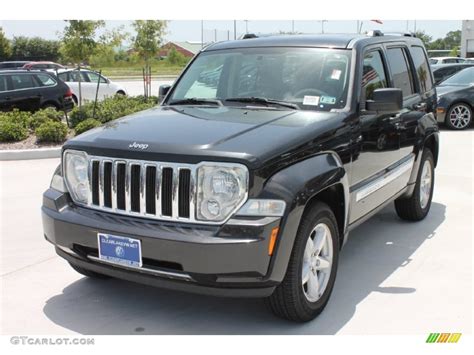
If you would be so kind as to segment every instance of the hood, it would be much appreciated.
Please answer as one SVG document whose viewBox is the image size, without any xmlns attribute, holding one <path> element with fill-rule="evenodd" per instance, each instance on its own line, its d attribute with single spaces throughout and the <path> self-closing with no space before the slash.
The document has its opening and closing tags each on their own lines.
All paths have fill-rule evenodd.
<svg viewBox="0 0 474 355">
<path fill-rule="evenodd" d="M 133 159 L 195 163 L 206 160 L 217 161 L 238 161 L 251 166 L 258 166 L 265 161 L 299 146 L 307 140 L 314 139 L 316 130 L 326 131 L 334 122 L 333 118 L 342 113 L 263 109 L 259 108 L 253 109 L 241 107 L 168 106 L 155 108 L 128 116 L 82 134 L 66 143 L 64 149 L 86 150 L 89 154 Z"/>
<path fill-rule="evenodd" d="M 441 85 L 436 87 L 436 90 L 438 97 L 442 96 L 446 94 L 461 90 L 466 89 L 466 86 L 459 86 L 449 85 L 443 86 L 445 85 Z"/>
</svg>

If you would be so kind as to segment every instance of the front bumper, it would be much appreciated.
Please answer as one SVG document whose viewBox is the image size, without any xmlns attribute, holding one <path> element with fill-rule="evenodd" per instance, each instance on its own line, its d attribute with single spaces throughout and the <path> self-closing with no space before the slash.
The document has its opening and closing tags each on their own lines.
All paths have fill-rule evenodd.
<svg viewBox="0 0 474 355">
<path fill-rule="evenodd" d="M 69 262 L 92 271 L 127 280 L 166 288 L 220 296 L 243 297 L 264 297 L 270 295 L 278 283 L 268 278 L 271 258 L 268 254 L 269 239 L 273 228 L 278 227 L 280 223 L 280 218 L 263 218 L 256 220 L 231 220 L 222 226 L 197 225 L 163 222 L 117 215 L 78 207 L 72 204 L 68 195 L 49 188 L 44 194 L 42 212 L 45 238 L 55 245 L 58 254 Z M 98 259 L 97 236 L 98 232 L 141 239 L 143 268 L 133 269 L 107 263 Z"/>
</svg>

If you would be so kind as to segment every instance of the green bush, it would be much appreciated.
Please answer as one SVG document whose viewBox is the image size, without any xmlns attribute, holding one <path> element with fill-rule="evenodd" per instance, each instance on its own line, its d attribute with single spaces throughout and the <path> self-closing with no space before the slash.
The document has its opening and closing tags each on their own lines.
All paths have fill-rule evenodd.
<svg viewBox="0 0 474 355">
<path fill-rule="evenodd" d="M 61 122 L 63 115 L 63 113 L 58 111 L 53 108 L 47 108 L 38 111 L 32 115 L 29 119 L 29 128 L 33 130 L 37 128 L 42 124 L 46 122 L 52 121 L 57 122 Z"/>
<path fill-rule="evenodd" d="M 30 113 L 26 112 L 19 111 L 16 109 L 10 112 L 0 112 L 0 141 L 18 141 L 26 139 L 28 136 L 28 121 Z"/>
<path fill-rule="evenodd" d="M 82 134 L 82 133 L 87 131 L 93 128 L 100 126 L 101 124 L 102 123 L 97 120 L 92 118 L 90 118 L 81 122 L 76 125 L 75 130 L 76 135 Z"/>
<path fill-rule="evenodd" d="M 50 121 L 42 124 L 37 128 L 36 127 L 35 133 L 37 137 L 38 142 L 53 142 L 58 143 L 63 142 L 66 138 L 68 131 L 66 125 L 61 122 Z"/>
<path fill-rule="evenodd" d="M 95 111 L 95 118 L 94 115 L 94 103 L 86 103 L 80 108 L 77 107 L 73 109 L 69 116 L 69 121 L 72 127 L 76 127 L 81 122 L 90 118 L 94 118 L 100 122 L 105 123 L 130 114 L 150 108 L 156 105 L 158 101 L 158 97 L 150 97 L 147 101 L 143 96 L 139 97 L 129 97 L 119 95 L 111 97 L 97 103 Z"/>
<path fill-rule="evenodd" d="M 26 139 L 28 136 L 28 130 L 25 126 L 20 123 L 9 120 L 0 120 L 0 141 L 4 142 L 13 141 L 20 141 Z"/>
</svg>

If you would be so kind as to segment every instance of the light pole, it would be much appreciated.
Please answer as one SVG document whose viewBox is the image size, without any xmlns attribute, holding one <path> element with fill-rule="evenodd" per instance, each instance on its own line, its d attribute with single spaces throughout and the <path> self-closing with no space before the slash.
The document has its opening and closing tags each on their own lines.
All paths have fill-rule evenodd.
<svg viewBox="0 0 474 355">
<path fill-rule="evenodd" d="M 234 20 L 234 40 L 238 39 L 237 38 L 237 32 L 236 34 L 237 29 L 236 20 Z"/>
<path fill-rule="evenodd" d="M 292 33 L 295 33 L 295 22 L 296 21 L 292 20 Z"/>
<path fill-rule="evenodd" d="M 246 24 L 246 34 L 248 34 L 248 24 L 249 20 L 244 20 Z"/>
<path fill-rule="evenodd" d="M 204 32 L 203 34 L 204 29 L 203 22 L 205 21 L 201 20 L 201 48 L 203 48 L 204 42 Z"/>
<path fill-rule="evenodd" d="M 324 23 L 329 21 L 325 20 L 321 20 L 321 33 L 324 34 Z"/>
</svg>

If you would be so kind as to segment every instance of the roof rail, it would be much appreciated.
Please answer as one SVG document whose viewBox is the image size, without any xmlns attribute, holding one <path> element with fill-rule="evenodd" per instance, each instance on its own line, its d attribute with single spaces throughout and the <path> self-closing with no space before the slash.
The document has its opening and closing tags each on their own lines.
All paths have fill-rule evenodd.
<svg viewBox="0 0 474 355">
<path fill-rule="evenodd" d="M 369 30 L 371 31 L 367 31 L 366 35 L 368 36 L 375 37 L 384 36 L 384 33 L 382 31 L 378 30 Z"/>
<path fill-rule="evenodd" d="M 388 32 L 385 34 L 389 35 L 398 36 L 411 37 L 415 37 L 416 39 L 416 34 L 412 32 L 400 31 L 402 32 Z"/>
<path fill-rule="evenodd" d="M 252 33 L 247 33 L 243 35 L 242 38 L 243 39 L 247 39 L 258 38 L 258 36 L 256 34 Z"/>
</svg>

